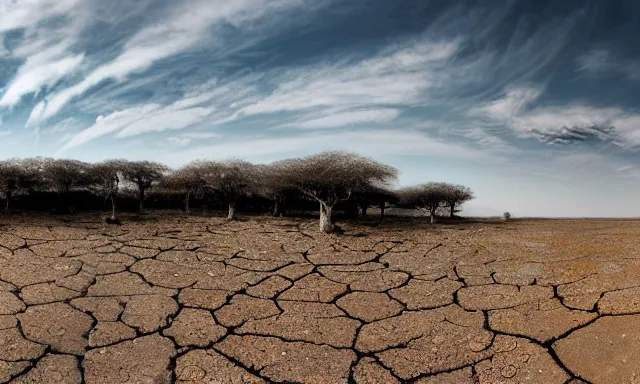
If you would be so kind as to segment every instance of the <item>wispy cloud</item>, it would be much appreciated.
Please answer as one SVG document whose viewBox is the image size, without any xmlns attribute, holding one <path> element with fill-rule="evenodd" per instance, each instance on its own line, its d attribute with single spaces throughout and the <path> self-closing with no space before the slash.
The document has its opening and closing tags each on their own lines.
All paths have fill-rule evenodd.
<svg viewBox="0 0 640 384">
<path fill-rule="evenodd" d="M 20 45 L 11 49 L 4 49 L 3 55 L 15 60 L 24 61 L 11 81 L 0 95 L 0 108 L 10 108 L 19 103 L 23 96 L 39 92 L 46 87 L 51 88 L 61 80 L 75 71 L 80 65 L 84 58 L 84 54 L 80 52 L 73 52 L 72 47 L 76 41 L 86 20 L 83 16 L 83 10 L 85 6 L 81 0 L 28 0 L 26 1 L 8 1 L 0 2 L 0 41 L 4 41 L 3 34 L 12 31 L 18 30 L 22 31 L 23 37 Z"/>
<path fill-rule="evenodd" d="M 391 47 L 377 56 L 360 61 L 354 64 L 348 62 L 299 68 L 284 71 L 280 76 L 271 77 L 271 82 L 275 84 L 275 90 L 259 101 L 239 110 L 236 116 L 306 111 L 315 108 L 370 108 L 376 106 L 403 105 L 416 105 L 424 102 L 424 91 L 437 82 L 436 70 L 446 65 L 446 61 L 456 53 L 458 46 L 457 42 L 440 42 L 425 41 L 403 47 Z"/>
<path fill-rule="evenodd" d="M 326 116 L 316 118 L 309 117 L 305 120 L 304 116 L 301 122 L 294 122 L 283 125 L 284 127 L 288 127 L 308 129 L 317 129 L 332 128 L 350 126 L 357 126 L 363 124 L 378 124 L 387 123 L 396 119 L 401 113 L 399 109 L 389 108 L 371 108 L 367 109 L 353 110 L 329 114 L 328 110 L 321 114 Z"/>
<path fill-rule="evenodd" d="M 174 152 L 166 155 L 165 160 L 173 165 L 178 165 L 190 160 L 201 158 L 218 158 L 239 157 L 257 161 L 270 161 L 284 158 L 288 156 L 328 150 L 350 150 L 369 156 L 424 156 L 450 158 L 471 159 L 489 162 L 500 162 L 503 158 L 463 144 L 437 139 L 422 131 L 404 130 L 382 130 L 331 132 L 324 131 L 300 134 L 283 137 L 269 137 L 246 139 L 227 140 L 223 143 L 196 147 Z"/>
<path fill-rule="evenodd" d="M 32 111 L 27 125 L 35 125 L 55 115 L 73 99 L 83 94 L 106 80 L 124 81 L 129 75 L 145 71 L 157 62 L 180 53 L 194 49 L 201 42 L 212 39 L 211 33 L 215 26 L 220 27 L 226 23 L 238 27 L 256 20 L 270 13 L 280 11 L 285 8 L 302 4 L 303 0 L 247 0 L 227 1 L 192 0 L 174 3 L 164 22 L 145 27 L 134 35 L 125 43 L 121 53 L 113 60 L 94 69 L 82 81 L 51 96 Z"/>
<path fill-rule="evenodd" d="M 640 80 L 640 70 L 639 68 L 640 62 L 633 60 L 617 57 L 614 53 L 606 49 L 601 48 L 591 50 L 577 58 L 577 67 L 578 71 L 584 72 L 596 75 L 600 75 L 609 73 L 622 74 L 632 79 Z"/>
<path fill-rule="evenodd" d="M 624 148 L 631 148 L 640 146 L 640 115 L 625 110 L 617 107 L 595 107 L 577 103 L 565 105 L 537 107 L 536 102 L 541 94 L 539 90 L 528 88 L 508 89 L 503 97 L 472 110 L 471 115 L 488 118 L 511 129 L 517 136 L 527 138 L 536 138 L 544 142 L 562 144 L 593 139 L 612 142 Z"/>
</svg>

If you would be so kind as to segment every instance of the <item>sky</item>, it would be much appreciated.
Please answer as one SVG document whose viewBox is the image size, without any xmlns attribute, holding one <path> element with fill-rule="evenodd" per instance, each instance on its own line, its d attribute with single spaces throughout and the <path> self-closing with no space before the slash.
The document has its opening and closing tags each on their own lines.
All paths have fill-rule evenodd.
<svg viewBox="0 0 640 384">
<path fill-rule="evenodd" d="M 350 150 L 397 167 L 401 173 L 397 187 L 438 180 L 471 186 L 477 198 L 465 205 L 463 214 L 477 216 L 499 215 L 508 210 L 515 217 L 640 217 L 640 11 L 638 0 L 216 0 L 0 0 L 0 159 L 37 156 L 98 161 L 115 158 L 158 160 L 176 168 L 198 158 L 223 159 L 232 157 L 262 163 L 329 150 Z"/>
</svg>

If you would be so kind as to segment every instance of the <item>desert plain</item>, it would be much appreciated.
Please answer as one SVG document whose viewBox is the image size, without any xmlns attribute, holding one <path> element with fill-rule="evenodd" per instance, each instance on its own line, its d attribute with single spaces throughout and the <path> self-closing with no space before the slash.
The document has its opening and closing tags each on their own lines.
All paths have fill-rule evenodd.
<svg viewBox="0 0 640 384">
<path fill-rule="evenodd" d="M 86 384 L 129 383 L 312 383 L 394 384 L 399 383 L 640 383 L 640 222 L 628 220 L 481 220 L 432 225 L 415 218 L 340 223 L 343 235 L 319 234 L 315 219 L 249 217 L 230 222 L 221 218 L 170 216 L 124 221 L 122 226 L 107 226 L 97 214 L 66 218 L 0 215 L 0 382 Z"/>
</svg>

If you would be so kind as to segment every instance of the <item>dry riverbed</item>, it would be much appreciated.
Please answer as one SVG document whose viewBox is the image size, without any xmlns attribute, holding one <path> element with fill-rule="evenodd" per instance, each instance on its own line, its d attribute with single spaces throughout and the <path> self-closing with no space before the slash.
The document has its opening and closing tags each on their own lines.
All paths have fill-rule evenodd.
<svg viewBox="0 0 640 384">
<path fill-rule="evenodd" d="M 321 235 L 312 220 L 254 218 L 233 222 L 215 218 L 165 217 L 140 221 L 128 220 L 121 226 L 106 226 L 95 216 L 75 216 L 66 219 L 0 216 L 0 382 L 31 383 L 335 383 L 575 383 L 640 383 L 640 222 L 603 220 L 537 220 L 508 222 L 478 222 L 433 227 L 417 221 L 392 219 L 379 226 L 343 225 L 344 235 Z"/>
</svg>

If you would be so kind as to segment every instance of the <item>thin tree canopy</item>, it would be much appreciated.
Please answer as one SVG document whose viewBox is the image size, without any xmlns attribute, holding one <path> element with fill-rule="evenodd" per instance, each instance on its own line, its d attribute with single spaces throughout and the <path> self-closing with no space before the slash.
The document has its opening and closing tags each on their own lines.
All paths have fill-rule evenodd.
<svg viewBox="0 0 640 384">
<path fill-rule="evenodd" d="M 448 188 L 447 183 L 431 182 L 424 184 L 411 187 L 407 187 L 399 190 L 398 194 L 400 198 L 400 204 L 407 206 L 412 206 L 418 209 L 428 212 L 431 218 L 431 222 L 436 222 L 436 210 L 446 201 Z"/>
<path fill-rule="evenodd" d="M 166 165 L 160 163 L 147 161 L 134 161 L 132 162 L 127 162 L 123 170 L 123 175 L 125 179 L 136 186 L 138 192 L 139 210 L 142 211 L 146 190 L 159 182 L 170 170 Z"/>
<path fill-rule="evenodd" d="M 337 202 L 349 199 L 355 191 L 368 185 L 376 184 L 381 185 L 388 185 L 397 178 L 398 172 L 395 168 L 356 154 L 337 151 L 332 151 L 301 158 L 286 160 L 275 163 L 282 171 L 284 185 L 292 186 L 300 190 L 307 197 L 317 201 L 320 205 L 320 229 L 324 232 L 333 232 L 333 225 L 331 217 L 333 207 Z"/>
<path fill-rule="evenodd" d="M 234 159 L 223 161 L 202 161 L 197 164 L 202 167 L 207 187 L 220 196 L 229 205 L 228 219 L 235 219 L 235 208 L 237 201 L 240 197 L 249 193 L 259 185 L 260 172 L 258 168 L 250 162 Z"/>
</svg>

